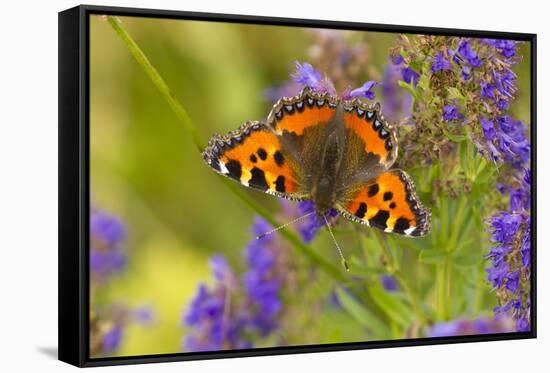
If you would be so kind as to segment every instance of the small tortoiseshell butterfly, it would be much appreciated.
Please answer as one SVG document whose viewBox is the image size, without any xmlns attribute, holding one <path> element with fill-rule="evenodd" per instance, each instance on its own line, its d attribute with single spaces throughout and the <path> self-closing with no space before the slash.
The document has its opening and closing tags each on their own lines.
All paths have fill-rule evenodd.
<svg viewBox="0 0 550 373">
<path fill-rule="evenodd" d="M 224 136 L 213 135 L 202 155 L 207 164 L 218 173 L 236 180 L 242 184 L 278 196 L 293 200 L 311 200 L 315 203 L 317 216 L 324 217 L 332 207 L 346 218 L 381 230 L 415 237 L 427 235 L 430 230 L 430 210 L 424 207 L 416 195 L 414 184 L 407 173 L 399 169 L 389 169 L 396 159 L 398 150 L 396 134 L 380 113 L 380 105 L 369 105 L 358 99 L 344 100 L 327 93 L 318 93 L 306 87 L 295 97 L 280 99 L 273 107 L 266 121 L 248 121 L 238 129 Z"/>
</svg>

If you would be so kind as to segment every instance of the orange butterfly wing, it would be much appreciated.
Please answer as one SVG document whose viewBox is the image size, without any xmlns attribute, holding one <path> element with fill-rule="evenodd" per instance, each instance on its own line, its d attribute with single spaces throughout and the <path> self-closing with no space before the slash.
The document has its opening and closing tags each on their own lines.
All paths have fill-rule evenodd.
<svg viewBox="0 0 550 373">
<path fill-rule="evenodd" d="M 392 232 L 414 237 L 423 236 L 430 232 L 430 210 L 424 207 L 417 196 L 414 185 L 410 177 L 402 170 L 394 169 L 383 173 L 351 191 L 345 201 L 337 206 L 342 215 L 352 220 L 377 228 L 386 232 Z"/>
<path fill-rule="evenodd" d="M 258 122 L 247 122 L 238 129 L 224 136 L 213 135 L 203 153 L 203 159 L 218 173 L 231 178 L 246 186 L 284 197 L 297 199 L 301 196 L 297 194 L 299 187 L 299 183 L 296 171 L 296 166 L 291 158 L 286 156 L 278 137 L 264 124 Z"/>
<path fill-rule="evenodd" d="M 397 138 L 394 130 L 384 118 L 380 112 L 379 104 L 373 105 L 369 105 L 364 103 L 358 99 L 354 99 L 353 101 L 343 101 L 344 111 L 343 119 L 345 128 L 360 139 L 362 144 L 362 149 L 357 149 L 354 151 L 363 151 L 367 154 L 371 154 L 379 158 L 380 165 L 387 170 L 394 163 L 397 156 Z"/>
<path fill-rule="evenodd" d="M 297 142 L 305 134 L 323 133 L 314 129 L 320 129 L 334 116 L 337 99 L 325 94 L 317 94 L 306 88 L 297 96 L 281 99 L 273 106 L 266 123 L 255 121 L 246 122 L 239 129 L 224 136 L 216 135 L 212 137 L 203 153 L 203 158 L 215 171 L 238 181 L 242 184 L 271 194 L 290 199 L 310 199 L 310 191 L 305 180 L 304 160 L 313 154 L 301 144 L 284 141 L 290 136 Z"/>
</svg>

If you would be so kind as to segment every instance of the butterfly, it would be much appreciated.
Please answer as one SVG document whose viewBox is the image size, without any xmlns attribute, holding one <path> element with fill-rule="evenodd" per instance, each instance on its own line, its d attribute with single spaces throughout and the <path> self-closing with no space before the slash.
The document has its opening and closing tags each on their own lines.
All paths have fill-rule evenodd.
<svg viewBox="0 0 550 373">
<path fill-rule="evenodd" d="M 324 217 L 333 208 L 346 218 L 384 231 L 415 237 L 427 235 L 430 231 L 430 210 L 423 206 L 416 193 L 412 179 L 405 171 L 391 168 L 397 157 L 398 147 L 396 133 L 381 114 L 379 104 L 368 104 L 357 98 L 346 100 L 334 95 L 318 92 L 306 87 L 295 97 L 284 97 L 276 102 L 265 121 L 248 121 L 239 128 L 223 136 L 214 134 L 202 154 L 204 160 L 215 172 L 229 177 L 248 187 L 291 200 L 311 200 L 315 203 L 317 217 Z"/>
</svg>

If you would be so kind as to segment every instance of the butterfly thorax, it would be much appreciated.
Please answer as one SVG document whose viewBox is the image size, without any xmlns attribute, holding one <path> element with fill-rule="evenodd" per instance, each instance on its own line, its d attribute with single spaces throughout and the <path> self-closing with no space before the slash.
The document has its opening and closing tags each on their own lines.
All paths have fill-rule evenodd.
<svg viewBox="0 0 550 373">
<path fill-rule="evenodd" d="M 312 196 L 319 216 L 323 216 L 327 214 L 331 208 L 333 208 L 338 197 L 337 192 L 337 184 L 338 184 L 344 149 L 345 137 L 342 126 L 337 121 L 339 116 L 336 114 L 334 120 L 327 125 L 325 139 L 313 179 L 312 192 Z"/>
</svg>

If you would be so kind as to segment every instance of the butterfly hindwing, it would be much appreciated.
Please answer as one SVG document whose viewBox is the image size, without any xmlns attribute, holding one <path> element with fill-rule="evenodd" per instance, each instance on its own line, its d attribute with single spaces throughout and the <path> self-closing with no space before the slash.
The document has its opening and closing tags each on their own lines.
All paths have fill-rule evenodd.
<svg viewBox="0 0 550 373">
<path fill-rule="evenodd" d="M 281 144 L 277 135 L 263 123 L 250 121 L 242 125 L 239 129 L 224 136 L 213 135 L 203 153 L 203 159 L 217 172 L 238 181 L 242 184 L 268 193 L 291 199 L 301 199 L 301 196 L 295 162 L 286 153 Z"/>
<path fill-rule="evenodd" d="M 423 236 L 430 232 L 430 210 L 424 207 L 417 196 L 414 185 L 410 177 L 402 170 L 394 169 L 383 173 L 369 181 L 350 190 L 348 197 L 337 206 L 343 216 L 351 220 L 360 222 L 387 232 L 392 232 L 414 237 Z"/>
</svg>

